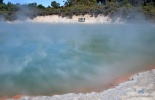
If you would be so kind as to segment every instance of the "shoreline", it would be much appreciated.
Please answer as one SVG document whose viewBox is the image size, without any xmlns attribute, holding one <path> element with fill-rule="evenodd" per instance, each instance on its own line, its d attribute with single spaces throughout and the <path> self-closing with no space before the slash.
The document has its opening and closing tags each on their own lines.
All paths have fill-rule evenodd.
<svg viewBox="0 0 155 100">
<path fill-rule="evenodd" d="M 70 18 L 68 17 L 64 17 L 57 15 L 50 15 L 42 16 L 38 16 L 32 19 L 28 18 L 24 20 L 7 21 L 5 22 L 12 23 L 18 23 L 22 22 L 33 23 L 42 23 L 57 24 L 59 23 L 64 24 L 62 23 L 67 24 L 65 23 L 74 24 L 122 24 L 126 22 L 120 19 L 122 18 L 119 18 L 119 17 L 114 20 L 108 16 L 101 15 L 101 14 L 97 16 L 94 16 L 86 14 L 87 15 L 77 15 L 79 16 L 74 15 Z M 79 22 L 78 19 L 80 18 L 85 18 L 85 21 L 83 22 Z"/>
<path fill-rule="evenodd" d="M 130 20 L 119 17 L 113 17 L 107 16 L 100 14 L 97 16 L 86 14 L 87 15 L 74 15 L 70 18 L 66 16 L 67 17 L 63 17 L 58 15 L 53 15 L 39 16 L 35 17 L 32 19 L 31 20 L 28 16 L 25 20 L 21 20 L 5 21 L 0 21 L 0 23 L 6 22 L 11 24 L 14 23 L 37 23 L 41 24 L 39 23 L 46 24 L 131 24 L 144 25 L 148 24 L 146 25 L 154 25 L 154 22 L 143 19 L 140 21 L 139 21 L 135 19 Z M 85 21 L 83 22 L 79 22 L 78 19 L 80 18 L 85 18 Z"/>
<path fill-rule="evenodd" d="M 96 86 L 94 87 L 92 88 L 88 88 L 83 90 L 85 91 L 81 93 L 85 95 L 86 94 L 96 93 L 100 93 L 115 89 L 116 88 L 121 86 L 122 84 L 132 81 L 134 76 L 137 75 L 141 74 L 142 73 L 150 71 L 155 70 L 155 66 L 149 66 L 151 67 L 147 67 L 143 69 L 140 71 L 134 72 L 136 73 L 127 74 L 122 77 L 122 76 L 117 78 L 111 82 L 108 86 L 107 84 L 107 88 L 103 90 L 99 90 L 99 91 L 96 89 L 95 88 L 96 87 L 102 87 L 100 86 Z M 17 95 L 10 97 L 4 97 L 0 98 L 0 100 L 10 99 L 12 100 L 12 99 L 14 100 L 23 98 L 27 97 L 32 98 L 41 97 L 39 96 L 33 96 L 27 95 L 17 94 Z M 68 94 L 57 94 L 49 96 L 46 97 L 61 96 L 66 95 L 71 93 L 66 93 Z M 78 95 L 78 94 L 82 94 L 79 92 L 73 92 Z M 94 92 L 90 92 L 90 90 L 92 90 L 93 90 L 93 91 Z M 63 99 L 59 99 L 57 100 L 61 100 Z M 42 99 L 45 100 L 47 99 Z M 94 90 L 93 89 L 93 88 L 95 89 Z M 44 95 L 43 97 L 45 97 Z"/>
<path fill-rule="evenodd" d="M 155 98 L 155 91 L 154 93 L 155 85 L 155 80 L 153 79 L 155 76 L 155 69 L 153 70 L 147 71 L 138 73 L 133 75 L 129 78 L 127 79 L 129 80 L 122 83 L 121 83 L 114 88 L 111 88 L 98 93 L 96 92 L 86 93 L 77 93 L 79 94 L 71 93 L 61 95 L 45 96 L 36 96 L 32 97 L 26 96 L 18 98 L 14 98 L 12 99 L 27 100 L 74 100 L 72 99 L 80 100 L 78 99 L 86 100 L 84 99 L 91 100 L 138 100 L 154 100 Z"/>
<path fill-rule="evenodd" d="M 94 23 L 111 23 L 111 19 L 107 16 L 101 15 L 99 15 L 96 17 L 86 14 L 87 15 L 78 15 L 80 16 L 73 15 L 72 18 L 67 17 L 63 17 L 56 15 L 41 16 L 38 16 L 31 20 L 32 19 L 27 19 L 26 22 L 38 23 L 89 23 L 87 24 Z M 78 19 L 79 18 L 85 18 L 85 22 L 79 22 Z"/>
</svg>

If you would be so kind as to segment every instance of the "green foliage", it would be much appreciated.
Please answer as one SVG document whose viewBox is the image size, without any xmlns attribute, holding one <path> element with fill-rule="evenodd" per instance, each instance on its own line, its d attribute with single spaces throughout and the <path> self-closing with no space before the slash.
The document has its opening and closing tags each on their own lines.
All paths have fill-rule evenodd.
<svg viewBox="0 0 155 100">
<path fill-rule="evenodd" d="M 45 7 L 41 4 L 40 3 L 37 7 L 40 9 L 45 9 Z"/>
<path fill-rule="evenodd" d="M 142 7 L 143 9 L 144 14 L 145 14 L 147 19 L 151 19 L 155 20 L 155 7 L 153 2 L 148 4 L 147 5 Z"/>
<path fill-rule="evenodd" d="M 33 3 L 29 3 L 28 6 L 31 7 L 37 7 L 37 3 L 35 2 Z"/>
<path fill-rule="evenodd" d="M 60 7 L 60 4 L 55 1 L 53 1 L 52 3 L 51 1 L 51 5 L 53 8 L 57 8 L 56 9 Z"/>
<path fill-rule="evenodd" d="M 66 2 L 64 4 L 65 7 L 68 7 L 76 5 L 77 1 L 78 0 L 66 0 Z"/>
<path fill-rule="evenodd" d="M 96 0 L 67 0 L 64 5 L 66 6 L 64 7 L 68 7 L 78 5 L 83 5 L 90 6 L 95 4 L 96 2 Z"/>
<path fill-rule="evenodd" d="M 3 11 L 7 10 L 7 8 L 6 4 L 0 4 L 0 8 L 2 12 Z"/>
</svg>

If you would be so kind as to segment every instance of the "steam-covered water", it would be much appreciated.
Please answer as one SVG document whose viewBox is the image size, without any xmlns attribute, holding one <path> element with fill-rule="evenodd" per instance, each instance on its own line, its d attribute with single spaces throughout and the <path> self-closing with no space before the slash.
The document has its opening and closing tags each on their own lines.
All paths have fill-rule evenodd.
<svg viewBox="0 0 155 100">
<path fill-rule="evenodd" d="M 37 95 L 50 95 L 60 93 L 77 92 L 82 92 L 86 89 L 91 88 L 102 85 L 99 89 L 104 89 L 110 82 L 118 76 L 123 75 L 126 73 L 132 73 L 140 70 L 148 66 L 155 65 L 155 27 L 151 25 L 113 25 L 95 24 L 91 25 L 73 24 L 40 24 L 20 23 L 16 24 L 0 23 L 0 96 L 10 96 L 18 94 Z"/>
</svg>

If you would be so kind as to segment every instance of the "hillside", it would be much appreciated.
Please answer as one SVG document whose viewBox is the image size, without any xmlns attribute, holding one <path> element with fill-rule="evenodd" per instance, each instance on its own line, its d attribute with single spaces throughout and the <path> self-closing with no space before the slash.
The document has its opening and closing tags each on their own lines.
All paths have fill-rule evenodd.
<svg viewBox="0 0 155 100">
<path fill-rule="evenodd" d="M 148 20 L 155 21 L 155 1 L 153 0 L 146 0 L 146 2 L 140 2 L 140 0 L 67 0 L 62 7 L 60 4 L 55 1 L 51 2 L 51 6 L 45 7 L 41 4 L 37 4 L 36 2 L 27 4 L 18 4 L 20 3 L 15 4 L 8 2 L 7 4 L 3 3 L 3 0 L 1 0 L 0 3 L 0 19 L 3 20 L 7 20 L 11 21 L 16 20 L 24 20 L 28 18 L 32 19 L 35 17 L 39 16 L 54 15 L 58 15 L 62 17 L 67 17 L 72 18 L 73 15 L 84 15 L 88 14 L 96 17 L 100 14 L 105 15 L 103 16 L 108 16 L 112 18 L 116 17 L 120 17 L 126 19 L 131 20 L 135 18 L 137 14 L 144 15 L 145 19 Z"/>
</svg>

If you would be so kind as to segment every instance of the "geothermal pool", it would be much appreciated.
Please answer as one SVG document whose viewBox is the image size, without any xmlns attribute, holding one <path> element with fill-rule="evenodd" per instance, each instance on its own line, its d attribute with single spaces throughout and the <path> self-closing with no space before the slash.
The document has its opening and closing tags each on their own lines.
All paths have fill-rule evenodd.
<svg viewBox="0 0 155 100">
<path fill-rule="evenodd" d="M 66 93 L 73 92 L 84 92 L 88 90 L 88 92 L 94 91 L 97 89 L 104 90 L 112 81 L 118 77 L 138 71 L 146 67 L 155 65 L 155 26 L 151 25 L 136 25 L 98 24 L 43 24 L 21 23 L 0 23 L 0 96 L 12 96 L 17 94 L 30 95 L 49 95 Z"/>
</svg>

